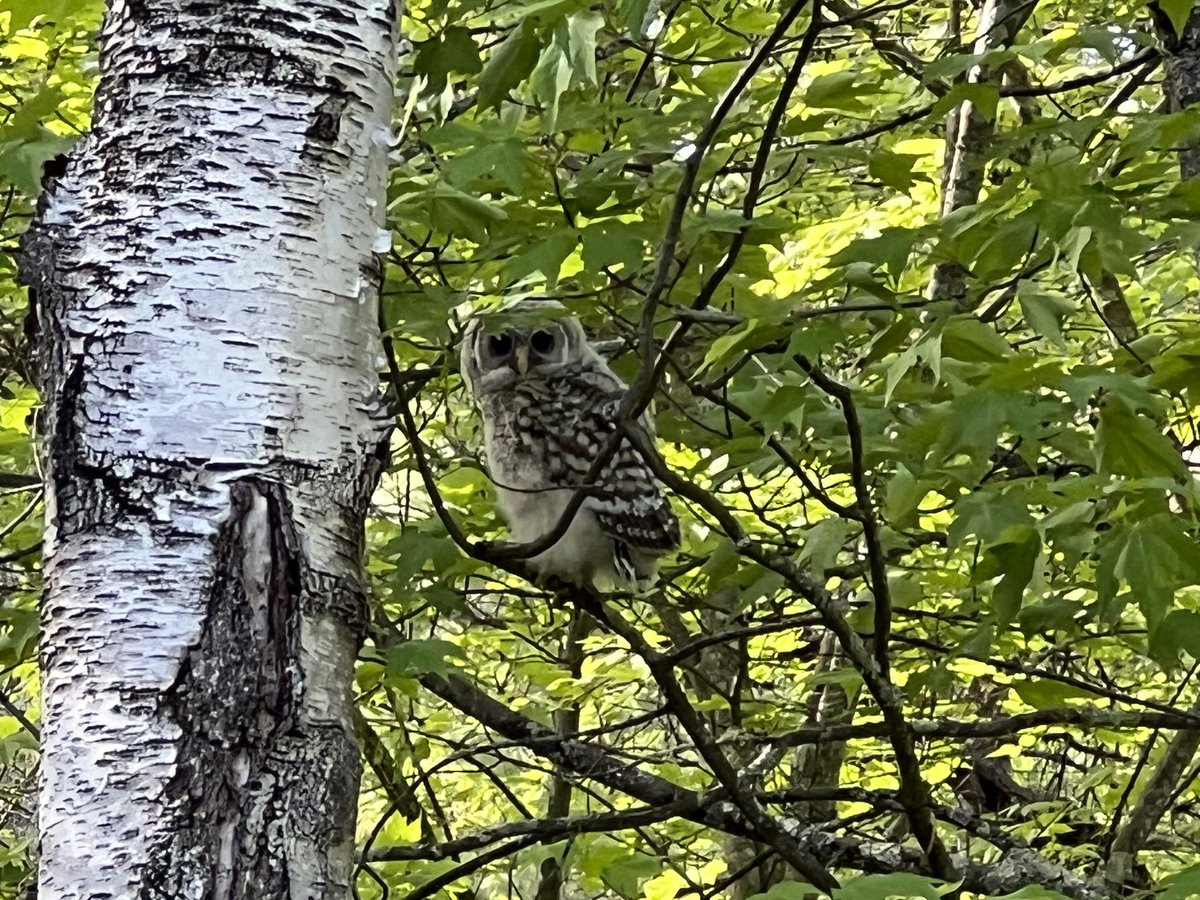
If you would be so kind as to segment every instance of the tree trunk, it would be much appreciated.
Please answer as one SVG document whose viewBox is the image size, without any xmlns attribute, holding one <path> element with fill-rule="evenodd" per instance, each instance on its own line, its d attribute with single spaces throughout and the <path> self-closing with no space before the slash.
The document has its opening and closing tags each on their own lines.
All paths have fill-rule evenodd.
<svg viewBox="0 0 1200 900">
<path fill-rule="evenodd" d="M 829 741 L 799 749 L 794 755 L 788 784 L 793 787 L 838 786 L 847 742 Z M 852 722 L 859 691 L 851 702 L 844 687 L 838 684 L 818 684 L 808 698 L 808 715 L 804 725 L 821 727 Z M 765 892 L 787 879 L 804 879 L 772 854 L 747 871 L 747 875 L 732 886 L 730 892 L 731 900 L 744 900 Z M 831 822 L 836 816 L 836 803 L 824 801 L 800 802 L 787 809 L 787 814 L 806 827 Z M 735 836 L 727 836 L 725 846 L 731 872 L 749 866 L 766 849 L 763 845 Z M 820 636 L 816 675 L 830 673 L 846 664 L 835 636 L 828 630 Z"/>
<path fill-rule="evenodd" d="M 39 898 L 346 898 L 350 892 L 359 771 L 348 688 L 366 612 L 360 567 L 363 521 L 386 441 L 375 367 L 381 247 L 397 16 L 392 0 L 258 0 L 229 4 L 201 0 L 114 2 L 101 35 L 101 79 L 92 132 L 48 180 L 22 251 L 37 351 L 47 511 L 42 647 L 44 724 Z"/>
<path fill-rule="evenodd" d="M 1172 804 L 1181 779 L 1200 749 L 1200 731 L 1180 730 L 1173 736 L 1146 783 L 1127 820 L 1114 836 L 1105 865 L 1106 884 L 1115 891 L 1134 885 L 1137 856 Z M 1193 10 L 1181 32 L 1177 33 L 1169 18 L 1155 6 L 1159 35 L 1167 52 L 1164 98 L 1170 111 L 1180 111 L 1200 101 L 1200 14 Z M 1200 173 L 1200 148 L 1190 144 L 1179 151 L 1181 177 L 1188 180 Z M 1124 340 L 1131 341 L 1137 337 L 1136 324 Z M 1199 702 L 1192 705 L 1191 712 L 1200 710 Z"/>
<path fill-rule="evenodd" d="M 1136 886 L 1133 882 L 1138 855 L 1175 800 L 1180 780 L 1192 764 L 1200 747 L 1200 731 L 1180 730 L 1174 736 L 1146 782 L 1138 801 L 1131 811 L 1126 822 L 1116 834 L 1109 850 L 1105 866 L 1105 881 L 1113 891 Z M 1200 712 L 1200 703 L 1192 705 L 1191 712 Z"/>
<path fill-rule="evenodd" d="M 1168 18 L 1156 5 L 1155 10 L 1159 25 L 1158 31 L 1167 52 L 1166 77 L 1164 84 L 1164 92 L 1169 110 L 1180 111 L 1200 101 L 1200 14 L 1195 7 L 1181 31 L 1177 32 Z M 1188 179 L 1200 174 L 1200 147 L 1194 145 L 1183 148 L 1179 155 L 1182 178 Z"/>
<path fill-rule="evenodd" d="M 995 133 L 995 115 L 981 108 L 971 99 L 961 102 L 951 114 L 947 124 L 946 151 L 941 180 L 940 215 L 944 218 L 979 201 L 983 185 L 986 161 Z M 1036 5 L 1036 0 L 985 0 L 980 10 L 978 30 L 971 50 L 975 56 L 982 57 L 992 50 L 1010 45 Z M 966 285 L 967 271 L 958 262 L 944 262 L 936 266 L 927 293 L 932 300 L 950 300 L 964 312 L 969 304 Z M 972 67 L 967 76 L 967 83 L 980 84 L 999 79 L 1000 75 L 981 63 Z"/>
<path fill-rule="evenodd" d="M 581 677 L 584 654 L 583 642 L 591 629 L 591 621 L 581 610 L 572 610 L 564 637 L 560 661 L 577 681 Z M 566 852 L 561 857 L 552 855 L 542 860 L 535 900 L 558 900 L 562 896 L 565 879 L 564 864 Z M 546 808 L 546 818 L 567 818 L 570 814 L 574 782 L 564 773 L 556 772 L 551 779 Z M 577 702 L 555 712 L 554 719 L 555 729 L 563 736 L 575 735 L 579 732 L 580 708 Z"/>
</svg>

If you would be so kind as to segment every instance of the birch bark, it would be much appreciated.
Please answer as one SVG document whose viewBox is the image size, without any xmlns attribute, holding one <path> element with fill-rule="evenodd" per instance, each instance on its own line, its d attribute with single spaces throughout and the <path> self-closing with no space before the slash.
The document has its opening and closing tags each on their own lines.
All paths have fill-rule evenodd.
<svg viewBox="0 0 1200 900">
<path fill-rule="evenodd" d="M 350 892 L 359 770 L 348 686 L 365 614 L 360 565 L 363 520 L 386 438 L 376 375 L 377 309 L 390 114 L 396 41 L 394 0 L 114 0 L 101 35 L 101 81 L 91 134 L 52 172 L 23 247 L 23 277 L 30 286 L 40 392 L 47 513 L 42 655 L 44 716 L 39 898 L 345 898 Z"/>
</svg>

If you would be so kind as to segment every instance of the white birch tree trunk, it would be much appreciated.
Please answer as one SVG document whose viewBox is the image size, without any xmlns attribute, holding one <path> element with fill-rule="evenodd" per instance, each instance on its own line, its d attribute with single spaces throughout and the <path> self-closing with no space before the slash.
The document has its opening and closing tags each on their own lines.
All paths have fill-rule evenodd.
<svg viewBox="0 0 1200 900">
<path fill-rule="evenodd" d="M 351 718 L 350 680 L 366 612 L 360 566 L 364 515 L 387 437 L 376 378 L 377 295 L 396 38 L 396 0 L 114 0 L 105 21 L 94 129 L 48 181 L 22 257 L 36 338 L 47 507 L 42 653 L 44 718 L 39 900 L 102 898 L 347 898 L 352 875 L 359 764 Z"/>
</svg>

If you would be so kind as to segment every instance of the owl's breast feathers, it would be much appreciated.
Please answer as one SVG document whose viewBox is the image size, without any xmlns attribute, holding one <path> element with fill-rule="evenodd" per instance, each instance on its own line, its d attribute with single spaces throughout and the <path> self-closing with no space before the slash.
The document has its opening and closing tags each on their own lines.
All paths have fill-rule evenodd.
<svg viewBox="0 0 1200 900">
<path fill-rule="evenodd" d="M 494 431 L 494 442 L 506 444 L 507 464 L 498 467 L 489 452 L 494 476 L 500 484 L 506 479 L 504 469 L 527 476 L 537 471 L 540 483 L 515 485 L 525 490 L 579 488 L 596 457 L 616 429 L 616 414 L 624 394 L 624 387 L 589 371 L 564 372 L 552 380 L 529 379 L 515 383 L 511 390 L 491 394 L 486 400 Z M 678 548 L 680 541 L 679 523 L 656 478 L 637 450 L 624 442 L 600 473 L 597 484 L 583 505 L 593 510 L 602 530 L 613 539 L 643 550 L 664 553 Z"/>
</svg>

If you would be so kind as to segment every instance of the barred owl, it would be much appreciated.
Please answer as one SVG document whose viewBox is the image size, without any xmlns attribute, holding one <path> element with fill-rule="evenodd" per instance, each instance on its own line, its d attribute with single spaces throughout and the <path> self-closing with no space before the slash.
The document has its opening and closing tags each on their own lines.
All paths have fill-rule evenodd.
<svg viewBox="0 0 1200 900">
<path fill-rule="evenodd" d="M 504 313 L 473 319 L 466 329 L 461 351 L 461 370 L 483 419 L 486 461 L 497 490 L 499 507 L 516 541 L 529 543 L 549 533 L 616 427 L 616 415 L 627 388 L 590 343 L 579 321 L 556 303 L 524 301 Z M 598 587 L 643 586 L 653 579 L 659 557 L 679 547 L 679 523 L 647 462 L 625 441 L 597 478 L 597 486 L 582 502 L 563 537 L 529 562 L 536 572 L 576 585 Z M 654 430 L 647 414 L 638 423 L 652 440 Z"/>
</svg>

